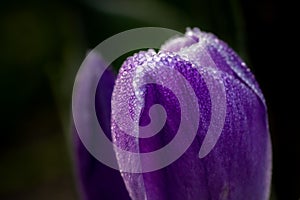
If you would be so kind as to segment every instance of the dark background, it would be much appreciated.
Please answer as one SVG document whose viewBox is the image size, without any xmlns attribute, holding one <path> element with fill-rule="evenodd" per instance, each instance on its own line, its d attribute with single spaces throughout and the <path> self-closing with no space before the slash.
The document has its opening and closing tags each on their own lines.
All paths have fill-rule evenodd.
<svg viewBox="0 0 300 200">
<path fill-rule="evenodd" d="M 47 199 L 56 199 L 60 200 L 77 199 L 76 185 L 74 181 L 69 133 L 70 115 L 70 104 L 73 80 L 86 52 L 108 37 L 127 29 L 145 26 L 160 26 L 184 32 L 186 27 L 198 27 L 202 30 L 212 32 L 232 46 L 248 64 L 254 73 L 264 93 L 268 104 L 270 127 L 273 146 L 273 170 L 272 199 L 300 199 L 300 134 L 299 99 L 298 56 L 296 28 L 299 24 L 295 7 L 288 2 L 238 0 L 184 1 L 158 0 L 102 1 L 90 0 L 58 1 L 2 1 L 0 5 L 0 78 L 1 128 L 0 133 L 1 140 L 0 151 L 0 199 Z"/>
</svg>

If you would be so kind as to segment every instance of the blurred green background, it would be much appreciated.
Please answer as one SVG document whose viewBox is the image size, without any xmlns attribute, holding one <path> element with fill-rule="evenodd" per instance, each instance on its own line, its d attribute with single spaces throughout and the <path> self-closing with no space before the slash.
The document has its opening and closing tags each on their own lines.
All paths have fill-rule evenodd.
<svg viewBox="0 0 300 200">
<path fill-rule="evenodd" d="M 93 48 L 102 41 L 112 35 L 131 28 L 147 26 L 157 26 L 169 28 L 184 32 L 186 27 L 198 27 L 202 30 L 212 32 L 232 46 L 250 66 L 265 94 L 269 109 L 270 127 L 274 152 L 272 199 L 298 199 L 300 195 L 300 170 L 299 125 L 298 105 L 299 99 L 295 93 L 297 89 L 297 75 L 293 71 L 295 67 L 293 52 L 289 50 L 287 39 L 294 37 L 289 28 L 283 29 L 287 20 L 295 19 L 289 10 L 294 6 L 268 0 L 257 1 L 243 0 L 180 1 L 162 0 L 107 0 L 41 1 L 2 0 L 0 8 L 0 87 L 1 97 L 0 194 L 0 199 L 15 200 L 55 199 L 59 200 L 78 199 L 73 173 L 69 131 L 71 94 L 74 78 L 87 50 Z"/>
</svg>

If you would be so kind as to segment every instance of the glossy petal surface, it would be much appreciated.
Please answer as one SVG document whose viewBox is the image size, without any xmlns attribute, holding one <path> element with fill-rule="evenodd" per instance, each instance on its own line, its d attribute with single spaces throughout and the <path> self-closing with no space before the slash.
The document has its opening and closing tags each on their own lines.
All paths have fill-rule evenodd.
<svg viewBox="0 0 300 200">
<path fill-rule="evenodd" d="M 233 50 L 214 36 L 195 29 L 188 31 L 185 37 L 168 41 L 162 48 L 162 52 L 156 53 L 151 50 L 147 52 L 141 52 L 127 59 L 121 68 L 114 89 L 112 101 L 112 118 L 111 123 L 113 140 L 116 145 L 129 151 L 142 153 L 154 151 L 168 145 L 176 136 L 180 123 L 184 120 L 194 122 L 193 111 L 185 108 L 192 104 L 196 104 L 195 109 L 200 111 L 195 139 L 182 156 L 170 165 L 156 171 L 143 173 L 122 173 L 127 189 L 132 199 L 146 199 L 150 200 L 171 199 L 250 199 L 263 200 L 268 199 L 271 173 L 271 147 L 269 135 L 265 101 L 253 75 Z M 220 94 L 211 88 L 218 88 L 218 82 L 224 86 L 226 101 L 224 105 L 219 105 L 220 113 L 226 110 L 226 114 L 220 135 L 212 150 L 202 158 L 198 158 L 199 152 L 210 126 L 214 127 L 218 120 L 212 119 L 219 115 L 212 115 L 214 108 L 211 102 L 218 102 L 218 98 L 225 98 Z M 163 127 L 156 135 L 146 138 L 139 138 L 139 125 L 144 126 L 150 123 L 149 110 L 155 103 L 164 106 L 167 118 Z M 149 159 L 132 160 L 116 152 L 119 165 L 129 165 L 142 169 L 159 162 L 164 157 L 153 157 Z M 171 83 L 172 90 L 157 84 L 141 85 L 151 80 Z M 191 130 L 195 127 L 194 123 L 186 124 L 186 138 L 191 137 Z M 183 76 L 187 82 L 178 81 L 177 71 Z M 123 119 L 119 114 L 123 112 L 129 113 L 129 118 Z M 183 106 L 178 103 L 183 96 L 187 100 Z M 190 92 L 188 84 L 192 88 L 194 93 Z M 192 98 L 195 93 L 196 101 Z M 178 151 L 174 145 L 174 152 Z M 177 147 L 181 148 L 178 142 Z M 210 125 L 211 120 L 214 124 Z"/>
</svg>

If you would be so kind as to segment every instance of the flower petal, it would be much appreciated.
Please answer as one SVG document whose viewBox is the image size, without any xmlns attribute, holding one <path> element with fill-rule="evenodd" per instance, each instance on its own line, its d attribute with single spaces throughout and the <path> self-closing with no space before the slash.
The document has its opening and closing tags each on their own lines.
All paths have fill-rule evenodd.
<svg viewBox="0 0 300 200">
<path fill-rule="evenodd" d="M 80 192 L 82 199 L 90 200 L 101 199 L 130 199 L 119 171 L 113 169 L 103 164 L 91 155 L 81 141 L 74 127 L 74 140 L 76 171 Z M 114 83 L 114 76 L 110 70 L 106 70 L 103 75 L 98 84 L 97 90 L 95 98 L 96 113 L 99 120 L 98 120 L 107 137 L 111 139 L 110 126 L 110 107 L 111 101 L 110 101 Z M 92 65 L 95 67 L 104 67 L 104 61 L 94 52 L 90 52 L 86 60 L 85 65 Z M 86 77 L 83 77 L 87 85 L 91 84 L 91 77 L 88 76 L 94 73 L 86 73 Z M 85 98 L 81 94 L 81 98 Z M 75 109 L 81 109 L 80 107 Z M 118 192 L 114 191 L 118 190 Z"/>
<path fill-rule="evenodd" d="M 200 40 L 196 43 L 190 44 L 185 38 L 172 40 L 162 47 L 162 52 L 157 54 L 152 51 L 142 52 L 128 59 L 122 66 L 114 89 L 112 101 L 112 133 L 115 144 L 128 151 L 144 153 L 164 148 L 176 138 L 176 134 L 184 120 L 190 121 L 185 132 L 186 138 L 191 138 L 194 122 L 194 111 L 186 108 L 189 104 L 194 104 L 193 94 L 196 95 L 197 105 L 193 108 L 200 112 L 198 123 L 199 128 L 195 139 L 180 158 L 166 167 L 152 172 L 135 173 L 121 172 L 126 185 L 132 199 L 262 199 L 267 199 L 269 194 L 271 171 L 271 147 L 268 129 L 266 109 L 262 94 L 253 76 L 245 66 L 241 60 L 227 45 L 208 34 L 196 31 L 196 35 Z M 203 158 L 198 157 L 199 151 L 209 133 L 210 124 L 211 120 L 214 127 L 213 111 L 214 95 L 218 95 L 216 91 L 211 91 L 210 84 L 214 85 L 219 81 L 224 85 L 226 97 L 225 107 L 226 113 L 223 129 L 213 149 Z M 139 138 L 139 125 L 145 125 L 150 122 L 148 114 L 150 107 L 155 104 L 160 104 L 166 109 L 167 119 L 161 131 L 157 135 L 147 138 Z M 120 166 L 144 169 L 161 162 L 165 157 L 152 157 L 148 159 L 143 158 L 139 160 L 124 156 L 116 151 L 117 158 Z M 151 82 L 151 80 L 155 82 L 164 81 L 172 87 L 172 90 L 157 84 L 137 84 Z M 169 68 L 178 72 L 186 79 L 187 83 L 179 79 L 175 72 L 171 72 Z M 121 114 L 129 112 L 129 116 L 124 120 Z M 180 98 L 185 98 L 187 104 L 181 105 Z M 174 152 L 181 148 L 179 143 L 174 146 Z M 213 61 L 217 68 L 212 67 L 209 58 Z M 189 91 L 189 84 L 195 93 Z M 175 49 L 175 53 L 167 52 Z M 222 107 L 220 113 L 225 110 Z M 185 144 L 184 138 L 181 144 Z"/>
</svg>

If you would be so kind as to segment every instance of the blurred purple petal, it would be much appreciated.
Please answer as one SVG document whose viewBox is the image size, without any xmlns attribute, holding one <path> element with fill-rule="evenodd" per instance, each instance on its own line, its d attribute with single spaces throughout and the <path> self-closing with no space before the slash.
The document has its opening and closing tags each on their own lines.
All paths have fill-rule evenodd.
<svg viewBox="0 0 300 200">
<path fill-rule="evenodd" d="M 74 129 L 74 145 L 75 151 L 76 173 L 81 197 L 86 200 L 109 199 L 121 199 L 123 200 L 130 199 L 119 171 L 106 166 L 100 162 L 89 153 L 78 136 L 75 127 Z M 111 139 L 110 126 L 110 112 L 111 98 L 114 82 L 114 76 L 112 72 L 107 69 L 99 81 L 95 98 L 96 104 L 96 112 L 99 122 L 107 137 Z M 100 57 L 94 52 L 90 52 L 86 60 L 85 65 L 92 65 L 95 67 L 104 67 L 104 64 Z M 91 77 L 88 75 L 84 78 L 87 85 L 91 84 Z M 79 98 L 85 98 L 83 95 Z"/>
<path fill-rule="evenodd" d="M 268 126 L 266 108 L 263 96 L 252 74 L 238 56 L 226 44 L 210 34 L 204 33 L 196 29 L 188 31 L 185 37 L 168 41 L 162 48 L 162 52 L 157 54 L 153 51 L 143 52 L 127 59 L 120 70 L 113 93 L 112 106 L 112 131 L 113 141 L 120 147 L 129 151 L 142 153 L 154 151 L 166 146 L 174 139 L 182 116 L 193 123 L 193 110 L 187 113 L 185 107 L 179 104 L 180 97 L 173 95 L 179 91 L 188 104 L 193 103 L 192 94 L 186 92 L 188 87 L 176 78 L 175 73 L 166 74 L 167 68 L 180 72 L 193 89 L 197 98 L 198 109 L 200 113 L 197 135 L 192 144 L 180 158 L 168 166 L 153 172 L 141 173 L 122 173 L 127 189 L 132 199 L 146 199 L 150 200 L 171 199 L 247 199 L 266 200 L 269 196 L 271 173 L 271 147 Z M 226 95 L 226 116 L 221 134 L 213 149 L 200 159 L 198 155 L 208 133 L 214 110 L 211 103 L 218 100 L 213 99 L 212 95 L 219 97 L 215 90 L 211 91 L 209 84 L 220 81 L 224 84 Z M 148 138 L 137 138 L 139 133 L 138 125 L 144 126 L 151 122 L 148 114 L 150 107 L 155 104 L 161 104 L 166 111 L 167 117 L 166 123 L 158 134 Z M 117 152 L 117 158 L 120 166 L 135 163 L 132 167 L 146 168 L 154 163 L 160 162 L 160 157 L 148 159 L 141 159 L 137 162 L 125 158 Z M 165 81 L 171 83 L 175 91 L 166 88 L 156 84 L 149 84 L 142 87 L 135 87 L 136 81 L 147 82 L 147 80 Z M 129 112 L 129 118 L 120 120 L 124 123 L 119 125 L 119 118 L 120 109 Z M 187 131 L 186 138 L 190 137 L 191 132 Z M 196 124 L 190 123 L 191 130 Z M 210 65 L 216 65 L 216 69 Z M 220 113 L 225 110 L 221 108 Z M 177 144 L 179 149 L 181 144 Z M 174 152 L 178 150 L 174 147 Z"/>
</svg>

